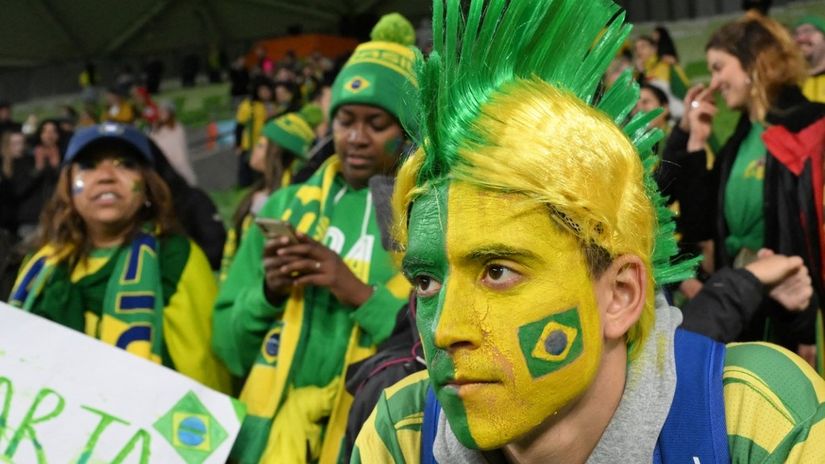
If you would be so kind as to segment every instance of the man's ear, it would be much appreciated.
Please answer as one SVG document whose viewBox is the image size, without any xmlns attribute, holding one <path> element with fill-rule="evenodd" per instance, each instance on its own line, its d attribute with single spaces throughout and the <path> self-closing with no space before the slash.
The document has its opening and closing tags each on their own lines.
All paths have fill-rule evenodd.
<svg viewBox="0 0 825 464">
<path fill-rule="evenodd" d="M 623 338 L 628 331 L 639 319 L 645 306 L 647 289 L 647 271 L 644 264 L 640 258 L 634 255 L 622 255 L 614 260 L 596 281 L 596 295 L 602 318 L 602 324 L 605 338 L 609 340 L 618 340 Z"/>
</svg>

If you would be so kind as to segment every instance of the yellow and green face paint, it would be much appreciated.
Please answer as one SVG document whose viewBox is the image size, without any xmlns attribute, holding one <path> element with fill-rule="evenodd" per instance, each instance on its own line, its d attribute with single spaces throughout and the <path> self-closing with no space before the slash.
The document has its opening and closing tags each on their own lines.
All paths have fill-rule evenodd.
<svg viewBox="0 0 825 464">
<path fill-rule="evenodd" d="M 461 182 L 437 186 L 414 201 L 409 220 L 409 241 L 403 269 L 417 288 L 417 321 L 432 383 L 454 433 L 465 446 L 481 449 L 495 449 L 529 433 L 583 393 L 590 386 L 601 359 L 602 335 L 599 313 L 584 257 L 575 238 L 554 223 L 548 209 L 519 195 L 485 191 Z"/>
</svg>

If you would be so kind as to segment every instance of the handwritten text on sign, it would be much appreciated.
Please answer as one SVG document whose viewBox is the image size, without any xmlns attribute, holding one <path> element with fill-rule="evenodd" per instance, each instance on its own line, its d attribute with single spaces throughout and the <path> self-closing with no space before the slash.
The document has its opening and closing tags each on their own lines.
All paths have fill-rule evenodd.
<svg viewBox="0 0 825 464">
<path fill-rule="evenodd" d="M 243 416 L 242 407 L 235 401 L 170 370 L 141 359 L 45 320 L 0 303 L 0 462 L 30 463 L 67 462 L 90 463 L 164 463 L 183 462 L 188 464 L 225 462 Z"/>
</svg>

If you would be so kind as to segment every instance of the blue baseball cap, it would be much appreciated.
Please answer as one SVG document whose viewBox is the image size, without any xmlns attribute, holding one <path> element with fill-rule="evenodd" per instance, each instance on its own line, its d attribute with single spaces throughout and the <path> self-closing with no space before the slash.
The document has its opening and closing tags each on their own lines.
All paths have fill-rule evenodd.
<svg viewBox="0 0 825 464">
<path fill-rule="evenodd" d="M 154 158 L 151 152 L 150 144 L 147 138 L 143 133 L 131 126 L 115 123 L 108 122 L 78 130 L 70 140 L 66 152 L 64 159 L 64 164 L 69 164 L 80 154 L 91 145 L 102 140 L 110 140 L 119 141 L 127 145 L 145 160 L 150 165 L 154 164 Z"/>
</svg>

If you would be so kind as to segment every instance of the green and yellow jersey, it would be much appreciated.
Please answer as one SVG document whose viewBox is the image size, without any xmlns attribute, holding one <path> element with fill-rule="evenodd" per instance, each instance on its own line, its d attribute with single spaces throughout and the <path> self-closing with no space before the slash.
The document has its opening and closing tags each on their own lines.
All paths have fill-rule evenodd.
<svg viewBox="0 0 825 464">
<path fill-rule="evenodd" d="M 825 463 L 825 381 L 797 356 L 780 347 L 762 342 L 729 344 L 727 348 L 723 376 L 723 387 L 726 422 L 730 455 L 733 463 Z M 420 463 L 421 433 L 426 396 L 429 383 L 427 371 L 421 371 L 408 377 L 392 387 L 385 390 L 358 437 L 351 463 Z"/>
</svg>

